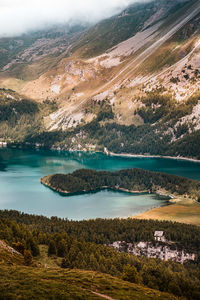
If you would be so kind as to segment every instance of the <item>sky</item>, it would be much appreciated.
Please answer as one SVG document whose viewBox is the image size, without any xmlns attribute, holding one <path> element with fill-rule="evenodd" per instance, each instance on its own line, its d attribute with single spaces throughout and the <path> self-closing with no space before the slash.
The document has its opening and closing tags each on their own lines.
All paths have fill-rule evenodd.
<svg viewBox="0 0 200 300">
<path fill-rule="evenodd" d="M 0 37 L 15 36 L 25 33 L 28 31 L 33 30 L 42 29 L 47 26 L 69 22 L 96 22 L 100 20 L 111 16 L 119 12 L 125 8 L 130 4 L 136 2 L 137 0 L 0 0 Z M 141 1 L 146 1 L 144 0 L 138 0 Z"/>
</svg>

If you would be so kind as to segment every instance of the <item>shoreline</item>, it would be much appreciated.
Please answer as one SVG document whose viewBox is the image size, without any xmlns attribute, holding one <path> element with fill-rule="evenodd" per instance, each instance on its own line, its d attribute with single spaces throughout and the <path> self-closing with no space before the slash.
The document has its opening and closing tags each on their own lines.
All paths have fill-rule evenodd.
<svg viewBox="0 0 200 300">
<path fill-rule="evenodd" d="M 107 186 L 104 187 L 104 186 L 97 189 L 87 191 L 85 190 L 80 191 L 76 192 L 71 192 L 59 189 L 57 189 L 53 187 L 47 182 L 45 180 L 46 175 L 45 177 L 41 178 L 40 181 L 41 184 L 55 192 L 67 196 L 79 195 L 84 194 L 96 193 L 100 191 L 106 190 L 110 190 L 116 192 L 127 193 L 135 195 L 146 194 L 154 194 L 162 197 L 163 196 L 169 197 L 170 198 L 165 201 L 171 202 L 170 201 L 173 197 L 170 195 L 165 195 L 157 193 L 150 193 L 147 191 L 135 191 L 129 190 L 122 188 L 116 189 L 110 188 Z"/>
<path fill-rule="evenodd" d="M 176 199 L 177 197 L 174 195 L 170 193 L 164 192 L 160 190 L 156 190 L 155 192 L 151 192 L 148 190 L 130 190 L 123 188 L 112 188 L 108 186 L 102 186 L 96 189 L 87 190 L 83 190 L 75 192 L 70 192 L 66 190 L 62 190 L 59 188 L 55 188 L 46 180 L 48 177 L 49 176 L 45 176 L 39 179 L 41 184 L 55 192 L 56 192 L 62 195 L 68 196 L 79 195 L 83 194 L 96 193 L 100 191 L 107 190 L 113 191 L 116 192 L 126 193 L 136 195 L 155 195 L 161 198 L 168 203 L 168 205 L 173 203 Z"/>
<path fill-rule="evenodd" d="M 86 152 L 93 153 L 101 153 L 106 155 L 107 156 L 115 157 L 132 158 L 156 158 L 167 159 L 183 161 L 188 161 L 198 163 L 200 163 L 200 159 L 187 157 L 179 156 L 174 156 L 146 154 L 142 154 L 124 153 L 117 153 L 109 151 L 105 146 L 103 151 L 79 150 L 64 149 L 56 148 L 42 149 L 44 148 L 37 146 L 39 145 L 33 145 L 35 146 L 30 148 L 30 149 L 26 147 L 17 147 L 16 144 L 13 148 L 12 145 L 13 144 L 9 144 L 6 142 L 0 142 L 0 149 L 10 148 L 11 149 L 31 150 L 42 150 L 53 151 L 75 153 L 75 152 L 86 153 Z"/>
<path fill-rule="evenodd" d="M 86 191 L 74 192 L 70 192 L 58 189 L 56 189 L 50 185 L 41 178 L 40 183 L 54 192 L 59 194 L 64 197 L 81 195 L 86 194 L 97 193 L 104 190 L 110 190 L 115 192 L 128 193 L 134 195 L 152 195 L 160 197 L 166 197 L 166 199 L 162 199 L 163 203 L 157 206 L 149 208 L 148 209 L 143 211 L 144 212 L 139 212 L 135 215 L 131 215 L 126 217 L 117 217 L 121 219 L 135 218 L 139 217 L 139 216 L 150 212 L 154 210 L 155 209 L 160 209 L 164 207 L 170 206 L 177 203 L 178 202 L 178 198 L 174 195 L 170 194 L 171 195 L 167 194 L 159 193 L 159 191 L 153 192 L 155 193 L 150 193 L 147 191 L 134 191 L 121 188 L 119 189 L 112 189 L 108 187 L 102 187 L 98 189 L 94 190 Z"/>
<path fill-rule="evenodd" d="M 200 160 L 193 158 L 178 156 L 171 156 L 153 155 L 149 154 L 147 155 L 143 154 L 139 154 L 121 153 L 116 153 L 109 151 L 105 148 L 103 153 L 108 156 L 131 158 L 160 158 L 167 159 L 180 160 L 193 162 L 200 163 Z"/>
</svg>

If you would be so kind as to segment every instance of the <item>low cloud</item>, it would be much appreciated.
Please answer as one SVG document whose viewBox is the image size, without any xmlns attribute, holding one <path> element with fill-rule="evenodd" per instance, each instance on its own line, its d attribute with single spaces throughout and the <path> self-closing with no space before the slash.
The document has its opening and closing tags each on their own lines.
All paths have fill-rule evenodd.
<svg viewBox="0 0 200 300">
<path fill-rule="evenodd" d="M 0 0 L 0 37 L 16 36 L 28 32 L 26 31 L 41 29 L 45 28 L 45 26 L 49 26 L 57 24 L 61 24 L 69 22 L 90 22 L 92 23 L 111 16 L 119 12 L 130 4 L 139 1 L 135 0 Z M 138 0 L 141 2 L 146 0 Z"/>
</svg>

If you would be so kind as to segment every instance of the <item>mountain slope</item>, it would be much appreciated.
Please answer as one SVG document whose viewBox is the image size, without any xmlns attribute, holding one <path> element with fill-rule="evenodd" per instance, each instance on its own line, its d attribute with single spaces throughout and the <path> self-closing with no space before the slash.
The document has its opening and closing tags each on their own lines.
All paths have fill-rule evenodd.
<svg viewBox="0 0 200 300">
<path fill-rule="evenodd" d="M 86 30 L 82 28 L 76 28 L 72 33 L 62 34 L 56 40 L 54 32 L 50 45 L 47 39 L 43 39 L 41 49 L 45 53 L 40 55 L 35 46 L 24 52 L 19 57 L 25 57 L 26 67 L 20 59 L 17 68 L 23 72 L 16 72 L 12 61 L 1 74 L 0 83 L 2 87 L 11 87 L 27 97 L 42 102 L 48 100 L 57 102 L 58 109 L 45 116 L 43 121 L 44 127 L 36 134 L 31 133 L 25 137 L 24 142 L 46 144 L 41 139 L 41 131 L 53 132 L 57 130 L 65 131 L 50 143 L 50 147 L 60 147 L 64 149 L 94 149 L 101 150 L 105 147 L 112 152 L 139 153 L 146 153 L 168 155 L 181 155 L 193 157 L 200 157 L 200 153 L 196 150 L 191 150 L 190 144 L 183 148 L 181 144 L 190 139 L 194 143 L 199 133 L 199 103 L 200 97 L 198 89 L 200 81 L 200 66 L 198 62 L 200 53 L 199 33 L 200 3 L 196 0 L 192 1 L 182 0 L 170 1 L 157 0 L 152 2 L 132 5 L 120 14 L 102 22 Z M 56 52 L 52 43 L 59 46 L 61 50 Z M 100 139 L 103 133 L 106 139 Z M 22 75 L 31 72 L 30 76 Z M 93 133 L 92 127 L 96 128 Z"/>
<path fill-rule="evenodd" d="M 4 264 L 11 265 L 15 264 L 18 265 L 24 265 L 24 259 L 22 255 L 11 247 L 7 245 L 4 241 L 0 240 L 0 264 Z"/>
<path fill-rule="evenodd" d="M 0 71 L 3 75 L 3 77 L 13 77 L 22 80 L 30 80 L 36 78 L 43 73 L 57 64 L 58 61 L 64 56 L 69 55 L 71 46 L 77 40 L 87 27 L 85 26 L 78 26 L 63 25 L 36 32 L 31 32 L 15 38 L 0 38 Z"/>
</svg>

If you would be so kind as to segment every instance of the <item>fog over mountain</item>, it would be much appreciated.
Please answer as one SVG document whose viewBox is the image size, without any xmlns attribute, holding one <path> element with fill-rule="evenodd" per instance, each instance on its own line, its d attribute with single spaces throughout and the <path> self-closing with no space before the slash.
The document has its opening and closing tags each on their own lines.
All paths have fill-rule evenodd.
<svg viewBox="0 0 200 300">
<path fill-rule="evenodd" d="M 135 0 L 72 0 L 42 0 L 44 1 L 36 0 L 0 0 L 0 37 L 14 36 L 19 35 L 31 30 L 42 29 L 46 26 L 50 26 L 56 24 L 60 24 L 68 22 L 96 22 L 100 20 L 111 16 L 123 9 L 130 4 L 139 1 Z M 146 0 L 140 0 L 140 2 L 144 2 Z"/>
</svg>

